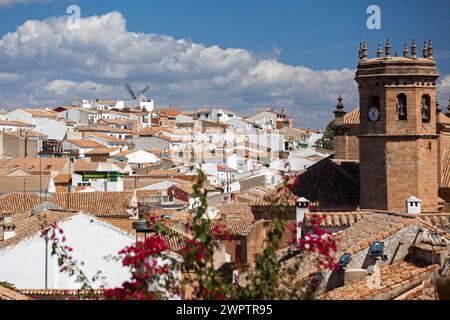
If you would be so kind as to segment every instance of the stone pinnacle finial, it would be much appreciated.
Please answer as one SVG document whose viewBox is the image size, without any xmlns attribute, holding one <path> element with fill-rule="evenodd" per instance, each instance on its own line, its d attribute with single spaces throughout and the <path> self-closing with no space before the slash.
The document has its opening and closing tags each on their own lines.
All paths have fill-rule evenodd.
<svg viewBox="0 0 450 320">
<path fill-rule="evenodd" d="M 414 37 L 412 40 L 411 50 L 412 58 L 416 58 L 417 52 L 417 48 L 416 43 Z"/>
<path fill-rule="evenodd" d="M 362 53 L 362 60 L 367 60 L 368 54 L 368 50 L 366 44 L 365 40 L 364 42 L 363 40 Z"/>
<path fill-rule="evenodd" d="M 336 105 L 336 109 L 342 111 L 345 107 L 343 103 L 343 98 L 340 93 L 338 99 L 338 104 Z"/>
<path fill-rule="evenodd" d="M 378 42 L 377 54 L 377 58 L 382 58 L 383 52 L 381 46 L 380 42 L 379 44 Z"/>
<path fill-rule="evenodd" d="M 427 43 L 428 42 L 424 41 L 423 56 L 424 58 L 428 58 L 428 50 Z"/>
<path fill-rule="evenodd" d="M 408 42 L 406 41 L 404 46 L 403 55 L 406 59 L 407 57 L 408 59 L 409 55 Z"/>
<path fill-rule="evenodd" d="M 431 39 L 429 39 L 428 44 L 428 57 L 431 59 L 433 59 L 433 48 Z"/>
<path fill-rule="evenodd" d="M 362 58 L 362 42 L 360 42 L 359 49 L 359 60 L 363 59 Z"/>
<path fill-rule="evenodd" d="M 389 37 L 388 37 L 386 42 L 385 51 L 386 58 L 392 57 L 391 56 L 391 45 Z"/>
</svg>

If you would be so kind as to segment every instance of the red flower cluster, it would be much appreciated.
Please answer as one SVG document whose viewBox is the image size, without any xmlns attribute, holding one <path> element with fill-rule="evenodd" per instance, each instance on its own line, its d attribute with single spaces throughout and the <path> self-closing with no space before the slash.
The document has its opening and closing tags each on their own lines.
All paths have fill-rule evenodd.
<svg viewBox="0 0 450 320">
<path fill-rule="evenodd" d="M 312 232 L 308 233 L 300 239 L 299 244 L 298 244 L 301 250 L 312 252 L 317 252 L 319 255 L 317 261 L 318 267 L 325 267 L 333 271 L 336 267 L 336 263 L 334 261 L 333 252 L 336 252 L 337 250 L 336 242 L 332 234 L 320 228 L 321 220 L 322 222 L 323 217 L 319 216 L 313 216 L 309 222 Z"/>
<path fill-rule="evenodd" d="M 230 232 L 227 229 L 227 227 L 225 223 L 221 224 L 220 224 L 213 227 L 212 230 L 213 234 L 217 237 L 219 237 L 225 240 L 231 240 L 232 237 Z"/>
<path fill-rule="evenodd" d="M 104 296 L 106 299 L 121 300 L 151 300 L 158 299 L 159 292 L 150 289 L 150 287 L 164 277 L 169 278 L 172 271 L 167 264 L 158 264 L 158 258 L 165 258 L 163 252 L 168 250 L 168 246 L 164 239 L 159 236 L 150 236 L 132 246 L 127 247 L 118 253 L 122 258 L 122 264 L 131 269 L 132 275 L 131 281 L 125 283 L 119 288 L 104 290 Z M 166 291 L 176 294 L 174 289 Z"/>
<path fill-rule="evenodd" d="M 207 248 L 199 241 L 195 239 L 186 239 L 186 243 L 184 248 L 182 250 L 185 256 L 185 260 L 187 256 L 195 256 L 197 262 L 204 263 L 206 258 L 207 253 Z"/>
<path fill-rule="evenodd" d="M 144 263 L 149 256 L 157 255 L 164 251 L 168 250 L 168 246 L 164 239 L 158 236 L 151 236 L 142 241 L 138 241 L 135 245 L 127 247 L 118 253 L 123 256 L 122 264 L 127 267 L 132 266 L 139 266 L 143 261 Z"/>
</svg>

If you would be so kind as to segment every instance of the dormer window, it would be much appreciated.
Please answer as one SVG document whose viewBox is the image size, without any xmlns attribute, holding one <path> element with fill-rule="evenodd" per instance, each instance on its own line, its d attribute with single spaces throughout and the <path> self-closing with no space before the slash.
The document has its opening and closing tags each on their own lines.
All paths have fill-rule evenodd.
<svg viewBox="0 0 450 320">
<path fill-rule="evenodd" d="M 430 96 L 428 95 L 424 95 L 422 96 L 421 105 L 421 110 L 422 122 L 425 123 L 429 123 L 431 119 L 431 107 Z"/>
<path fill-rule="evenodd" d="M 397 116 L 398 121 L 407 121 L 407 98 L 405 94 L 402 93 L 397 96 L 396 108 Z"/>
</svg>

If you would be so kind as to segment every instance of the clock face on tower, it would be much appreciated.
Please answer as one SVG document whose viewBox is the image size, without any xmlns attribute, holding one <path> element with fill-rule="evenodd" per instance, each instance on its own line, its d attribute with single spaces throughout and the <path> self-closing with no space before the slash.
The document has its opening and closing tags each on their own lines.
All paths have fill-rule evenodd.
<svg viewBox="0 0 450 320">
<path fill-rule="evenodd" d="M 369 121 L 374 122 L 379 121 L 380 119 L 380 110 L 376 107 L 371 107 L 368 111 L 368 117 Z"/>
</svg>

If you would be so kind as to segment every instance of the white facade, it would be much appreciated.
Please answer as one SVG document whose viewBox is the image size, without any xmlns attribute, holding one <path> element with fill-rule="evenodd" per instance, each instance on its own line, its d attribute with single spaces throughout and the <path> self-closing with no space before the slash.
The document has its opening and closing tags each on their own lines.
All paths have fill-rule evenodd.
<svg viewBox="0 0 450 320">
<path fill-rule="evenodd" d="M 277 119 L 278 118 L 276 113 L 268 111 L 261 111 L 253 116 L 248 118 L 248 120 L 254 122 L 262 128 L 267 129 L 276 129 Z"/>
<path fill-rule="evenodd" d="M 53 119 L 45 118 L 34 118 L 31 114 L 20 109 L 17 109 L 6 114 L 5 117 L 8 120 L 13 120 L 26 122 L 35 125 L 35 130 L 48 136 L 48 139 L 53 139 L 61 141 L 63 140 L 66 134 L 67 130 L 65 123 L 57 121 Z"/>
<path fill-rule="evenodd" d="M 128 163 L 133 164 L 145 164 L 149 163 L 154 164 L 160 162 L 160 158 L 154 154 L 144 150 L 137 150 L 137 151 L 127 154 L 125 157 Z"/>
<path fill-rule="evenodd" d="M 122 141 L 118 140 L 108 140 L 104 138 L 97 136 L 93 135 L 89 135 L 82 139 L 88 140 L 92 140 L 104 145 L 105 146 L 109 148 L 119 148 L 121 152 L 122 151 L 127 150 L 129 145 L 127 141 L 122 139 Z"/>
<path fill-rule="evenodd" d="M 88 181 L 84 181 L 81 174 L 73 173 L 72 176 L 72 185 L 74 188 L 79 187 L 89 187 L 94 189 L 99 192 L 123 192 L 123 178 L 118 178 L 118 181 L 116 182 L 107 181 L 106 179 L 99 179 L 95 180 L 91 179 Z"/>
<path fill-rule="evenodd" d="M 106 287 L 111 288 L 119 286 L 130 279 L 130 274 L 128 269 L 122 266 L 121 261 L 106 261 L 104 257 L 117 254 L 121 249 L 134 243 L 134 237 L 125 233 L 109 224 L 88 215 L 80 213 L 59 224 L 67 239 L 67 245 L 73 248 L 73 258 L 79 262 L 84 261 L 82 269 L 90 279 L 100 270 L 106 278 Z M 48 256 L 48 275 L 47 279 L 48 289 L 79 289 L 80 285 L 73 278 L 69 278 L 67 274 L 60 272 L 56 259 L 51 256 L 51 246 L 50 241 L 47 250 L 45 242 L 39 232 L 15 245 L 0 251 L 0 275 L 2 280 L 12 283 L 19 289 L 45 289 L 45 256 Z M 103 283 L 93 283 L 94 288 L 99 288 Z"/>
<path fill-rule="evenodd" d="M 7 132 L 13 132 L 23 130 L 33 130 L 34 128 L 34 126 L 25 124 L 16 123 L 8 121 L 5 121 L 0 123 L 0 131 Z"/>
<path fill-rule="evenodd" d="M 236 118 L 236 115 L 232 112 L 225 109 L 218 108 L 214 108 L 212 109 L 208 109 L 200 110 L 195 113 L 195 119 L 198 120 L 217 121 L 222 122 L 226 122 L 232 119 Z"/>
<path fill-rule="evenodd" d="M 81 171 L 72 174 L 72 188 L 81 187 L 90 187 L 100 192 L 121 192 L 124 190 L 123 183 L 123 178 L 121 174 L 123 174 L 123 170 L 114 164 L 112 163 L 99 163 L 95 172 L 100 173 L 119 173 L 116 181 L 112 181 L 105 178 L 96 178 L 98 179 L 90 178 L 83 181 L 83 172 Z M 90 170 L 85 172 L 91 172 Z"/>
</svg>

